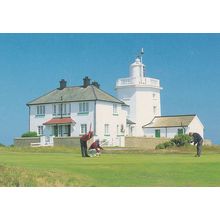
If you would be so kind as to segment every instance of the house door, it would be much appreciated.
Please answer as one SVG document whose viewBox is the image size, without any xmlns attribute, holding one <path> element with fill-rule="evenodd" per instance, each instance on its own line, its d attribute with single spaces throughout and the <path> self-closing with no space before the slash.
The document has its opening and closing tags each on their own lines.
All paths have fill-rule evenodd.
<svg viewBox="0 0 220 220">
<path fill-rule="evenodd" d="M 59 137 L 67 136 L 71 136 L 71 125 L 57 125 L 53 127 L 53 132 L 54 136 Z"/>
<path fill-rule="evenodd" d="M 63 125 L 62 130 L 62 135 L 65 136 L 71 136 L 71 126 L 69 125 Z"/>
<path fill-rule="evenodd" d="M 155 136 L 156 138 L 160 138 L 160 131 L 161 130 L 157 129 L 155 131 Z"/>
<path fill-rule="evenodd" d="M 58 136 L 61 137 L 63 136 L 63 127 L 64 126 L 60 125 L 58 127 Z"/>
<path fill-rule="evenodd" d="M 62 125 L 55 125 L 53 128 L 53 132 L 55 137 L 62 137 L 63 133 Z"/>
</svg>

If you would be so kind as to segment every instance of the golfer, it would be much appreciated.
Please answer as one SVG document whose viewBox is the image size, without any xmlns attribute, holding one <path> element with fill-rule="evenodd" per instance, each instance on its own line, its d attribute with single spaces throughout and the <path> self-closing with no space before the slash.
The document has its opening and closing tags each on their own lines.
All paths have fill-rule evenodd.
<svg viewBox="0 0 220 220">
<path fill-rule="evenodd" d="M 201 155 L 202 150 L 203 138 L 199 135 L 201 134 L 191 132 L 190 131 L 189 136 L 193 137 L 193 140 L 192 139 L 191 143 L 194 142 L 194 145 L 198 144 L 197 145 L 197 155 L 196 153 L 195 157 L 200 157 Z"/>
<path fill-rule="evenodd" d="M 80 139 L 81 150 L 82 156 L 83 157 L 91 157 L 88 155 L 87 148 L 87 141 L 91 139 L 93 137 L 93 133 L 94 132 L 90 131 L 88 133 L 83 135 Z"/>
<path fill-rule="evenodd" d="M 98 138 L 96 141 L 92 143 L 89 149 L 89 150 L 91 153 L 91 155 L 96 156 L 96 155 L 99 156 L 101 155 L 101 150 L 105 150 L 100 146 L 100 142 Z"/>
</svg>

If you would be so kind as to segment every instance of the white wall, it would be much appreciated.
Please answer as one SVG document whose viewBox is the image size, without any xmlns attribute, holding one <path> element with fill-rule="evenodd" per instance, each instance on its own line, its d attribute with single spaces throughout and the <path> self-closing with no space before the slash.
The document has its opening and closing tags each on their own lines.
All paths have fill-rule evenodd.
<svg viewBox="0 0 220 220">
<path fill-rule="evenodd" d="M 190 124 L 186 132 L 186 133 L 193 132 L 199 133 L 204 139 L 204 127 L 203 125 L 197 116 L 196 115 Z"/>
<path fill-rule="evenodd" d="M 102 142 L 102 140 L 106 140 L 108 141 L 108 145 L 117 146 L 124 146 L 124 138 L 125 132 L 121 132 L 121 128 L 122 124 L 125 130 L 126 128 L 126 110 L 121 104 L 117 104 L 118 108 L 118 115 L 114 115 L 113 112 L 113 103 L 101 101 L 97 101 L 96 108 L 96 130 L 97 138 L 99 138 Z M 109 136 L 106 136 L 104 132 L 104 126 L 105 124 L 109 124 Z M 117 128 L 118 125 L 118 130 Z"/>
<path fill-rule="evenodd" d="M 44 123 L 48 121 L 53 118 L 52 107 L 52 105 L 48 104 L 47 104 L 43 106 L 45 106 L 45 116 L 37 116 L 37 105 L 34 105 L 30 106 L 30 124 L 29 129 L 30 131 L 34 131 L 38 133 L 38 126 L 43 126 L 43 122 Z M 47 135 L 52 135 L 52 130 L 49 128 L 46 129 L 45 125 L 44 127 L 44 133 Z"/>
<path fill-rule="evenodd" d="M 79 136 L 80 132 L 80 128 L 81 124 L 87 124 L 87 128 L 89 131 L 90 123 L 92 124 L 92 128 L 93 130 L 94 122 L 93 124 L 94 116 L 94 102 L 90 100 L 89 105 L 89 113 L 87 114 L 79 114 L 79 103 L 77 102 L 72 102 L 71 105 L 71 114 L 67 117 L 71 117 L 76 123 L 71 125 L 71 136 Z M 38 126 L 43 126 L 44 128 L 44 134 L 48 136 L 48 135 L 52 135 L 52 126 L 48 126 L 42 125 L 46 122 L 54 118 L 53 113 L 53 104 L 46 104 L 45 107 L 45 116 L 36 116 L 37 110 L 37 105 L 34 105 L 30 107 L 30 131 L 34 131 L 38 132 Z"/>
<path fill-rule="evenodd" d="M 89 101 L 89 113 L 87 114 L 79 114 L 79 102 L 75 102 L 71 103 L 71 117 L 76 123 L 72 132 L 71 135 L 72 136 L 76 137 L 80 135 L 81 124 L 87 124 L 87 131 L 89 131 L 90 127 L 90 123 L 92 127 L 91 129 L 94 130 L 94 101 Z"/>
<path fill-rule="evenodd" d="M 159 116 L 161 115 L 160 94 L 160 89 L 154 88 L 150 88 L 142 86 L 139 87 L 135 86 L 132 86 L 128 87 L 120 87 L 116 88 L 117 96 L 117 97 L 131 107 L 129 107 L 128 115 L 128 119 L 136 123 L 134 130 L 134 136 L 143 136 L 144 134 L 142 127 L 145 124 L 149 123 L 154 117 L 155 116 Z M 154 111 L 153 106 L 156 106 L 156 112 L 154 115 Z M 155 97 L 152 97 L 154 93 Z"/>
<path fill-rule="evenodd" d="M 122 124 L 126 131 L 126 118 L 127 114 L 126 107 L 124 107 L 120 104 L 117 104 L 118 108 L 118 115 L 113 115 L 113 103 L 102 101 L 96 101 L 96 132 L 97 136 L 94 138 L 100 138 L 101 140 L 106 139 L 108 140 L 108 145 L 120 146 L 124 146 L 124 136 L 126 132 L 120 132 Z M 95 116 L 94 112 L 95 106 L 95 101 L 89 101 L 89 114 L 79 114 L 79 102 L 71 102 L 71 112 L 70 116 L 76 123 L 73 125 L 71 125 L 71 135 L 76 137 L 80 135 L 81 124 L 87 124 L 87 131 L 89 131 L 90 125 L 91 123 L 92 127 L 92 131 L 94 131 L 95 122 L 94 124 Z M 30 109 L 30 131 L 34 131 L 38 132 L 38 126 L 44 126 L 44 134 L 47 136 L 52 135 L 52 126 L 48 126 L 42 125 L 46 122 L 54 118 L 53 113 L 53 105 L 48 103 L 45 107 L 45 116 L 36 116 L 37 110 L 37 105 L 31 106 Z M 109 131 L 110 136 L 105 136 L 104 131 L 104 124 L 110 124 Z M 118 126 L 118 133 L 117 130 L 117 124 Z"/>
<path fill-rule="evenodd" d="M 156 129 L 160 130 L 160 137 L 170 138 L 174 138 L 174 136 L 178 134 L 178 129 L 182 129 L 182 127 L 171 127 L 169 128 L 144 128 L 144 136 L 149 137 L 155 137 L 155 130 L 158 130 Z M 187 128 L 185 128 L 186 130 L 187 132 Z"/>
</svg>

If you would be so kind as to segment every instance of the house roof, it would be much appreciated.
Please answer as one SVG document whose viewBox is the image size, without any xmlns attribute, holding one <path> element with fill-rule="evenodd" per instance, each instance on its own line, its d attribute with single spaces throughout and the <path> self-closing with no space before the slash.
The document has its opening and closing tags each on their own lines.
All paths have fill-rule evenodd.
<svg viewBox="0 0 220 220">
<path fill-rule="evenodd" d="M 154 118 L 150 123 L 143 126 L 143 128 L 152 128 L 169 127 L 185 127 L 189 125 L 192 121 L 196 115 L 194 114 L 192 115 L 182 115 L 164 116 L 158 116 L 154 117 Z"/>
<path fill-rule="evenodd" d="M 46 94 L 27 103 L 27 105 L 49 104 L 52 103 L 60 103 L 62 98 L 62 102 L 70 102 L 91 101 L 95 101 L 95 100 L 111 102 L 118 103 L 124 105 L 125 105 L 125 103 L 116 98 L 93 85 L 89 85 L 89 86 L 85 88 L 80 86 L 71 87 L 67 87 L 61 90 L 60 89 L 56 89 Z"/>
<path fill-rule="evenodd" d="M 74 122 L 75 121 L 71 118 L 54 118 L 44 123 L 44 125 L 48 125 L 59 124 L 70 124 Z"/>
<path fill-rule="evenodd" d="M 136 123 L 128 119 L 127 118 L 126 123 L 130 125 L 132 124 L 136 124 Z"/>
</svg>

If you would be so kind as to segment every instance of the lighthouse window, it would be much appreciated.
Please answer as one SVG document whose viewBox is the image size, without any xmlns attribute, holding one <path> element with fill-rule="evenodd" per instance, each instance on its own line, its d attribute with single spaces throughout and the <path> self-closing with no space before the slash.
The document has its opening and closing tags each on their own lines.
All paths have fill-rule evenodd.
<svg viewBox="0 0 220 220">
<path fill-rule="evenodd" d="M 153 112 L 155 116 L 157 112 L 157 107 L 155 106 L 153 106 Z"/>
<path fill-rule="evenodd" d="M 153 98 L 156 98 L 156 94 L 154 92 L 153 94 Z"/>
</svg>

